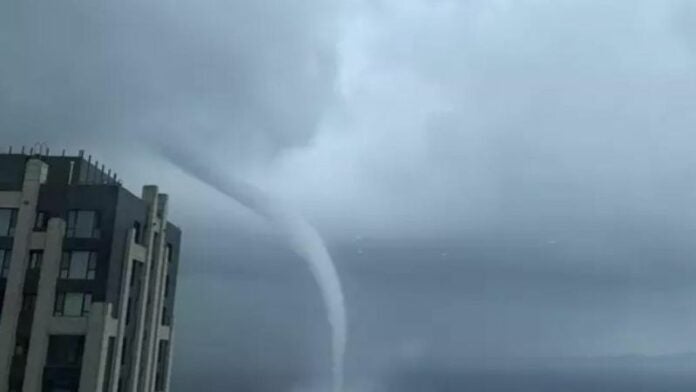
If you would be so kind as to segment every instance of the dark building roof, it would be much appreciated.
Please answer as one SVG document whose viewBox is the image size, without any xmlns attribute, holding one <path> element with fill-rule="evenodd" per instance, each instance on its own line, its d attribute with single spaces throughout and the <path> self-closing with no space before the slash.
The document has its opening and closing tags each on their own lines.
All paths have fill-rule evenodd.
<svg viewBox="0 0 696 392">
<path fill-rule="evenodd" d="M 25 164 L 28 159 L 33 158 L 40 159 L 48 164 L 50 168 L 46 184 L 51 185 L 117 185 L 121 184 L 116 173 L 106 168 L 103 164 L 99 165 L 98 161 L 92 161 L 91 156 L 85 157 L 81 151 L 79 155 L 71 156 L 55 156 L 39 154 L 5 153 L 0 155 L 0 190 L 20 190 L 22 185 Z"/>
</svg>

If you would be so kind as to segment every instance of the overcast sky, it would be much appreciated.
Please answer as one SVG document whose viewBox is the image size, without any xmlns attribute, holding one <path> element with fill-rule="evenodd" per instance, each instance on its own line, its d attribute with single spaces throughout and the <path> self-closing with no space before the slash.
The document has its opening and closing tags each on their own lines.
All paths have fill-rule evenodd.
<svg viewBox="0 0 696 392">
<path fill-rule="evenodd" d="M 79 1 L 7 0 L 0 7 L 0 144 L 20 146 L 46 141 L 53 151 L 85 149 L 117 172 L 136 193 L 143 183 L 156 183 L 172 196 L 173 218 L 184 230 L 184 252 L 178 297 L 174 392 L 187 392 L 206 379 L 212 390 L 301 391 L 320 385 L 329 374 L 329 335 L 316 283 L 271 227 L 162 158 L 161 149 L 174 146 L 188 156 L 207 158 L 212 169 L 248 182 L 301 212 L 325 237 L 344 281 L 349 318 L 348 385 L 357 392 L 456 391 L 479 384 L 495 390 L 546 391 L 538 385 L 523 388 L 515 379 L 494 389 L 492 380 L 461 376 L 464 370 L 486 363 L 497 370 L 506 361 L 641 355 L 657 362 L 696 350 L 696 4 L 687 0 L 624 1 L 512 0 L 217 1 L 213 0 Z M 564 389 L 565 374 L 545 384 L 551 390 Z M 666 386 L 657 375 L 640 382 Z M 681 387 L 693 390 L 696 380 L 689 379 Z M 685 361 L 696 374 L 694 358 Z"/>
</svg>

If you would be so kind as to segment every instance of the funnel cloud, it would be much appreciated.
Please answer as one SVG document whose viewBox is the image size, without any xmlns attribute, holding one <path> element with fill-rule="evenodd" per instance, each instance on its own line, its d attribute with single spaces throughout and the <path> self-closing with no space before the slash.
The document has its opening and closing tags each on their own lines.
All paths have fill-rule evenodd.
<svg viewBox="0 0 696 392">
<path fill-rule="evenodd" d="M 307 264 L 321 291 L 331 327 L 332 345 L 333 392 L 342 392 L 344 380 L 343 369 L 347 338 L 347 318 L 342 288 L 338 273 L 323 240 L 315 228 L 299 215 L 284 207 L 277 201 L 273 201 L 261 191 L 248 184 L 243 183 L 228 175 L 225 175 L 207 167 L 195 157 L 168 149 L 162 154 L 172 163 L 190 175 L 213 188 L 262 217 L 285 237 L 293 249 Z"/>
<path fill-rule="evenodd" d="M 333 353 L 324 338 L 326 307 L 315 282 L 287 241 L 243 207 L 175 167 L 154 148 L 164 141 L 185 153 L 176 163 L 205 162 L 213 181 L 255 184 L 274 207 L 288 205 L 320 232 L 336 262 L 350 315 L 349 344 L 345 359 L 345 390 L 350 392 L 571 391 L 696 391 L 696 310 L 696 2 L 689 0 L 178 0 L 24 1 L 0 1 L 0 144 L 27 145 L 44 142 L 55 152 L 83 149 L 119 172 L 128 189 L 155 182 L 171 194 L 173 220 L 181 223 L 186 237 L 177 299 L 178 325 L 171 392 L 213 391 L 278 392 L 326 392 Z M 236 194 L 242 204 L 257 204 L 254 191 L 249 199 Z M 271 225 L 283 232 L 286 216 Z"/>
</svg>

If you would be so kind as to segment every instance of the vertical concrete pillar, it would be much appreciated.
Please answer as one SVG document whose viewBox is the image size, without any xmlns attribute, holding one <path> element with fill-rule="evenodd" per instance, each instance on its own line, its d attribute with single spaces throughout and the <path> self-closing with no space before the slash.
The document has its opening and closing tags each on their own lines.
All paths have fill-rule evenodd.
<svg viewBox="0 0 696 392">
<path fill-rule="evenodd" d="M 0 321 L 0 392 L 7 392 L 10 369 L 15 347 L 16 329 L 22 304 L 27 257 L 31 234 L 33 229 L 40 185 L 46 180 L 48 166 L 38 159 L 29 159 L 26 166 L 21 198 L 14 235 L 13 248 L 11 254 L 10 266 L 3 303 L 2 317 Z"/>
<path fill-rule="evenodd" d="M 163 392 L 170 392 L 170 387 L 171 379 L 173 362 L 174 344 L 174 339 L 175 333 L 173 315 L 172 316 L 172 321 L 170 329 L 169 338 L 169 351 L 167 357 L 167 362 L 164 366 L 166 370 L 165 387 Z"/>
<path fill-rule="evenodd" d="M 42 377 L 49 340 L 49 328 L 53 313 L 56 284 L 59 272 L 62 253 L 62 246 L 65 229 L 65 222 L 58 218 L 51 218 L 47 228 L 45 250 L 40 272 L 36 302 L 25 371 L 26 376 L 24 379 L 23 392 L 40 392 L 42 388 Z"/>
<path fill-rule="evenodd" d="M 140 374 L 142 366 L 143 354 L 143 342 L 145 334 L 146 325 L 146 312 L 150 298 L 148 298 L 151 267 L 155 236 L 160 230 L 157 217 L 158 195 L 158 190 L 157 186 L 148 185 L 143 187 L 142 198 L 148 206 L 148 215 L 145 230 L 145 243 L 147 248 L 141 288 L 141 300 L 138 304 L 137 315 L 137 321 L 133 346 L 133 353 L 130 384 L 128 390 L 130 392 L 137 392 L 140 381 Z"/>
<path fill-rule="evenodd" d="M 120 293 L 120 308 L 118 313 L 117 330 L 114 352 L 114 358 L 112 362 L 112 376 L 110 384 L 105 392 L 113 392 L 117 391 L 119 381 L 123 370 L 121 366 L 121 359 L 123 355 L 123 343 L 126 333 L 126 327 L 125 323 L 128 304 L 128 299 L 130 295 L 130 281 L 134 255 L 133 248 L 135 241 L 135 229 L 130 229 L 128 233 L 128 238 L 126 242 L 126 248 L 124 255 Z"/>
<path fill-rule="evenodd" d="M 154 390 L 154 379 L 153 374 L 156 369 L 156 356 L 158 345 L 158 334 L 161 317 L 163 290 L 163 272 L 165 272 L 166 262 L 164 259 L 164 246 L 166 242 L 165 228 L 168 211 L 168 197 L 165 193 L 158 196 L 158 205 L 160 234 L 157 243 L 153 243 L 152 263 L 148 307 L 146 311 L 146 318 L 147 332 L 144 338 L 144 349 L 141 368 L 144 370 L 141 374 L 140 387 L 140 392 L 149 392 Z"/>
<path fill-rule="evenodd" d="M 91 307 L 88 322 L 88 327 L 86 336 L 79 390 L 81 392 L 98 392 L 102 389 L 106 363 L 108 339 L 109 335 L 107 332 L 111 311 L 111 305 L 106 303 L 93 303 Z"/>
</svg>

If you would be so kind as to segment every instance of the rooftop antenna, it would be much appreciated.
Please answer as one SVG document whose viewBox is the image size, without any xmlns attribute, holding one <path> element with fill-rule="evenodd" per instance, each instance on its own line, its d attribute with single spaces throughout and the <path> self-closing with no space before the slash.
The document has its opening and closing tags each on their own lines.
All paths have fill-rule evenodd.
<svg viewBox="0 0 696 392">
<path fill-rule="evenodd" d="M 44 155 L 44 151 L 45 151 L 47 156 L 48 154 L 48 147 L 47 142 L 36 142 L 33 146 L 31 150 L 32 155 L 35 150 L 38 156 L 40 156 Z"/>
<path fill-rule="evenodd" d="M 90 167 L 88 165 L 88 171 L 92 173 L 92 181 L 95 183 L 97 183 L 97 178 L 96 178 L 99 174 L 99 164 L 98 160 L 95 160 L 94 169 L 94 170 Z M 88 181 L 90 180 L 88 175 Z"/>
</svg>

